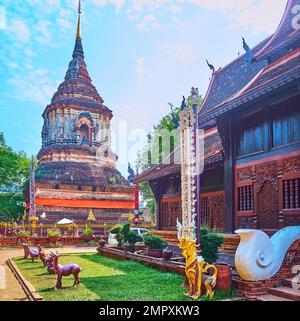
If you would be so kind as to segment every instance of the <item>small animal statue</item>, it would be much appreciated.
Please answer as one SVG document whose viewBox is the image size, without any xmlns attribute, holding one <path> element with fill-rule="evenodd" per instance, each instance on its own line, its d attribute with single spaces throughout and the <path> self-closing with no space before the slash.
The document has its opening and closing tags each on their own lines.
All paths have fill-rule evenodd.
<svg viewBox="0 0 300 321">
<path fill-rule="evenodd" d="M 45 259 L 45 267 L 47 268 L 47 272 L 50 274 L 54 274 L 53 261 L 54 254 L 53 253 L 49 253 Z"/>
<path fill-rule="evenodd" d="M 45 259 L 46 261 L 46 256 L 44 251 L 40 244 L 37 245 L 39 253 L 38 258 L 39 256 L 39 258 L 42 262 L 44 267 L 46 267 L 46 263 Z"/>
<path fill-rule="evenodd" d="M 30 256 L 33 263 L 34 263 L 34 259 L 40 258 L 39 257 L 39 249 L 32 248 L 31 249 L 27 243 L 23 243 L 22 245 L 24 250 L 24 259 L 28 259 L 29 255 Z"/>
<path fill-rule="evenodd" d="M 47 272 L 50 274 L 54 274 L 53 261 L 54 254 L 53 253 L 49 253 L 47 257 L 45 259 L 45 267 L 47 268 Z"/>
<path fill-rule="evenodd" d="M 73 287 L 78 286 L 80 283 L 79 274 L 82 270 L 80 266 L 76 264 L 74 264 L 62 265 L 58 263 L 58 258 L 59 260 L 60 255 L 52 253 L 53 257 L 53 269 L 55 274 L 57 274 L 57 278 L 56 289 L 61 289 L 62 287 L 62 277 L 64 276 L 68 276 L 73 275 L 75 280 L 74 281 Z"/>
<path fill-rule="evenodd" d="M 179 247 L 183 250 L 182 254 L 186 259 L 186 264 L 185 271 L 188 282 L 188 292 L 186 295 L 196 301 L 201 295 L 201 286 L 203 281 L 206 290 L 206 296 L 212 298 L 214 294 L 213 290 L 216 284 L 217 274 L 217 268 L 214 266 L 207 263 L 203 260 L 199 263 L 198 258 L 196 240 L 189 238 L 182 238 L 180 241 Z M 213 275 L 207 275 L 205 274 L 211 272 L 212 269 L 214 271 Z"/>
</svg>

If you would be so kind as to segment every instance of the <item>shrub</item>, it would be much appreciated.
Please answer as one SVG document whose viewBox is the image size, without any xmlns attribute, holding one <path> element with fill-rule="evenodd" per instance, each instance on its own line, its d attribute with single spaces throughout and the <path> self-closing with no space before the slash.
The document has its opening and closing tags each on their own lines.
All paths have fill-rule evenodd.
<svg viewBox="0 0 300 321">
<path fill-rule="evenodd" d="M 147 234 L 143 236 L 144 242 L 146 246 L 152 249 L 158 249 L 156 250 L 164 249 L 166 246 L 167 248 L 167 242 L 164 240 L 163 239 L 151 234 Z"/>
<path fill-rule="evenodd" d="M 20 237 L 26 237 L 30 235 L 30 232 L 29 232 L 25 230 L 21 230 L 16 234 Z"/>
<path fill-rule="evenodd" d="M 94 232 L 91 228 L 85 228 L 87 229 L 83 230 L 83 235 L 86 236 L 91 236 L 95 233 Z"/>
<path fill-rule="evenodd" d="M 143 240 L 143 238 L 139 235 L 136 233 L 132 231 L 130 231 L 127 236 L 126 242 L 130 243 L 129 244 L 133 246 L 138 242 L 142 242 Z"/>
<path fill-rule="evenodd" d="M 111 230 L 111 233 L 116 234 L 116 238 L 118 242 L 118 246 L 120 247 L 124 245 L 124 243 L 128 242 L 128 237 L 130 233 L 130 223 L 125 223 L 127 224 L 117 226 L 114 230 L 114 232 L 117 232 L 118 230 L 118 233 L 113 233 Z"/>
<path fill-rule="evenodd" d="M 225 237 L 223 234 L 214 232 L 205 234 L 205 231 L 201 236 L 201 253 L 203 257 L 207 262 L 212 263 L 216 261 L 218 257 L 218 250 L 220 246 L 224 241 Z"/>
<path fill-rule="evenodd" d="M 122 229 L 123 226 L 119 224 L 115 226 L 111 229 L 110 230 L 109 232 L 116 235 L 119 234 Z"/>
<path fill-rule="evenodd" d="M 122 228 L 121 233 L 123 237 L 125 242 L 129 241 L 128 240 L 128 237 L 130 233 L 130 229 L 131 227 L 130 223 L 125 223 L 127 224 L 124 224 Z"/>
<path fill-rule="evenodd" d="M 58 230 L 49 230 L 47 234 L 48 234 L 48 237 L 60 237 L 61 235 L 60 231 Z"/>
<path fill-rule="evenodd" d="M 201 236 L 203 236 L 208 235 L 211 231 L 209 227 L 205 225 L 204 225 L 202 226 L 201 226 L 200 230 Z"/>
</svg>

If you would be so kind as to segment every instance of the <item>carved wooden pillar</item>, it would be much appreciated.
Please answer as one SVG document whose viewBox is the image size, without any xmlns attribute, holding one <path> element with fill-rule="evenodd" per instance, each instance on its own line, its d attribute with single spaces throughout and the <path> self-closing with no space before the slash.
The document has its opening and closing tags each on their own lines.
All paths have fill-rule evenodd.
<svg viewBox="0 0 300 321">
<path fill-rule="evenodd" d="M 152 181 L 149 182 L 149 183 L 154 195 L 156 203 L 156 228 L 157 230 L 161 230 L 161 215 L 162 215 L 160 206 L 161 194 L 161 190 L 160 185 Z"/>
<path fill-rule="evenodd" d="M 233 218 L 234 208 L 234 170 L 233 155 L 233 151 L 234 143 L 233 145 L 232 124 L 232 120 L 230 115 L 227 119 L 223 119 L 217 122 L 218 128 L 221 138 L 224 151 L 224 175 L 225 197 L 225 233 L 234 233 L 234 222 Z"/>
</svg>

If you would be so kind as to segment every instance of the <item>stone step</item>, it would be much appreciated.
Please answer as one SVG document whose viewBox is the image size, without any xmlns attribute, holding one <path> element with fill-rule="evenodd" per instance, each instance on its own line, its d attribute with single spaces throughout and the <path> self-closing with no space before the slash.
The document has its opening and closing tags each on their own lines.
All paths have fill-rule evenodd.
<svg viewBox="0 0 300 321">
<path fill-rule="evenodd" d="M 257 296 L 257 301 L 265 301 L 263 302 L 270 301 L 274 302 L 277 301 L 293 301 L 285 298 L 280 297 L 270 294 L 264 294 L 266 295 L 262 295 L 258 297 Z"/>
<path fill-rule="evenodd" d="M 269 290 L 269 294 L 271 294 L 275 296 L 279 296 L 279 297 L 295 301 L 300 301 L 300 290 L 298 290 L 288 287 L 276 287 L 278 288 L 273 288 Z"/>
</svg>

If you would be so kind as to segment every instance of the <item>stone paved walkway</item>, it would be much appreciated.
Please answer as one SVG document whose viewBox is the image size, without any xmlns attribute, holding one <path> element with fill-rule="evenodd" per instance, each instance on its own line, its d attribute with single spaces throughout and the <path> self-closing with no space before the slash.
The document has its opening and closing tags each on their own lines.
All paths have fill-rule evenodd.
<svg viewBox="0 0 300 321">
<path fill-rule="evenodd" d="M 15 257 L 23 255 L 23 250 L 21 249 L 4 248 L 0 248 L 0 301 L 28 301 L 20 285 L 12 273 L 10 269 L 6 266 L 5 262 L 9 259 Z M 53 250 L 54 252 L 58 250 L 60 254 L 73 253 L 96 253 L 96 248 L 89 248 L 67 247 L 69 248 L 57 249 L 46 249 L 45 252 L 47 253 Z"/>
</svg>

